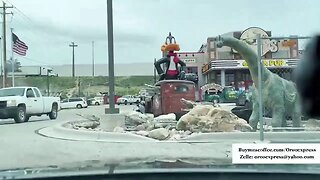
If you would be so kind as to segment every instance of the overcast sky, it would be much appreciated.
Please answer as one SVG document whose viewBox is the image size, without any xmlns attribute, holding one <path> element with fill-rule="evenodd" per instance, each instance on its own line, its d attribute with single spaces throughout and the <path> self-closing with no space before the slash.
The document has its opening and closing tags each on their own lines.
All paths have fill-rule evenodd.
<svg viewBox="0 0 320 180">
<path fill-rule="evenodd" d="M 180 45 L 182 51 L 197 51 L 209 36 L 214 36 L 233 31 L 241 31 L 252 26 L 257 26 L 271 31 L 274 36 L 303 35 L 312 35 L 320 31 L 319 11 L 320 1 L 316 0 L 195 0 L 113 0 L 114 23 L 115 63 L 153 62 L 153 58 L 161 58 L 160 47 L 163 43 L 170 30 Z M 8 28 L 13 27 L 15 33 L 30 47 L 25 58 L 17 56 L 23 65 L 36 65 L 71 64 L 71 53 L 70 42 L 74 41 L 78 46 L 75 51 L 76 57 L 76 64 L 91 64 L 91 42 L 95 40 L 95 57 L 96 63 L 107 63 L 106 0 L 5 0 L 9 5 L 13 4 L 17 9 L 7 10 L 14 12 L 14 16 L 7 15 Z"/>
</svg>

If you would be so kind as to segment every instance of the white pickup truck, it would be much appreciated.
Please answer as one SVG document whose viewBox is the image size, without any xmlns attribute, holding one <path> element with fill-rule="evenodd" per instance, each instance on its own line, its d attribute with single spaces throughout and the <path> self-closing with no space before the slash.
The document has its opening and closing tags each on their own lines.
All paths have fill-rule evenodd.
<svg viewBox="0 0 320 180">
<path fill-rule="evenodd" d="M 124 96 L 123 96 L 119 98 L 118 98 L 116 103 L 119 105 L 122 104 L 126 104 L 124 105 L 130 104 L 130 105 L 134 103 L 138 103 L 140 102 L 140 98 L 136 97 L 132 95 L 126 95 Z"/>
<path fill-rule="evenodd" d="M 44 114 L 48 115 L 50 119 L 56 119 L 60 108 L 60 97 L 43 97 L 41 93 L 38 88 L 34 87 L 11 87 L 9 88 L 4 88 L 0 89 L 0 119 L 4 119 L 13 118 L 17 124 L 18 123 L 27 122 L 31 116 L 40 116 Z"/>
</svg>

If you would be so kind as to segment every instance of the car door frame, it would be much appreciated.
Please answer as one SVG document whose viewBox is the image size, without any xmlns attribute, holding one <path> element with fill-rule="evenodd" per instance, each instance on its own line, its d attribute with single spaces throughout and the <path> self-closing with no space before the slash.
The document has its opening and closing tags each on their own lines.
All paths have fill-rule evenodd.
<svg viewBox="0 0 320 180">
<path fill-rule="evenodd" d="M 34 92 L 36 101 L 35 100 L 35 105 L 34 110 L 35 108 L 35 114 L 42 114 L 44 111 L 44 103 L 40 93 L 36 88 L 32 88 Z"/>
<path fill-rule="evenodd" d="M 37 101 L 35 93 L 32 88 L 27 88 L 26 89 L 26 93 L 25 91 L 26 97 L 26 113 L 29 114 L 35 114 L 36 112 L 36 103 L 37 105 L 36 101 Z M 28 90 L 30 89 L 32 91 L 33 95 L 33 97 L 28 97 Z"/>
</svg>

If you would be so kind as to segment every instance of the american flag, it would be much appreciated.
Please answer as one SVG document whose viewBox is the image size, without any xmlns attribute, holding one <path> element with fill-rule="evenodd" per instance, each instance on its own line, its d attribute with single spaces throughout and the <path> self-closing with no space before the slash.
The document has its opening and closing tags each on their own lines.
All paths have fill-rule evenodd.
<svg viewBox="0 0 320 180">
<path fill-rule="evenodd" d="M 22 41 L 18 38 L 18 36 L 13 33 L 12 34 L 12 40 L 13 42 L 12 51 L 17 54 L 22 56 L 26 56 L 26 51 L 28 50 L 28 46 Z"/>
</svg>

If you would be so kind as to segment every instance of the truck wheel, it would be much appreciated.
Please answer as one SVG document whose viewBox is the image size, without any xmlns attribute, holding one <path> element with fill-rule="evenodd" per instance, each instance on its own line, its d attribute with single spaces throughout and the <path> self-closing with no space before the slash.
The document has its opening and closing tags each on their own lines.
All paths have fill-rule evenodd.
<svg viewBox="0 0 320 180">
<path fill-rule="evenodd" d="M 78 109 L 82 108 L 82 106 L 83 105 L 79 104 L 76 106 Z"/>
<path fill-rule="evenodd" d="M 27 115 L 24 122 L 28 122 L 31 116 L 29 115 Z"/>
<path fill-rule="evenodd" d="M 26 118 L 27 114 L 26 116 L 26 111 L 25 107 L 21 106 L 19 106 L 15 115 L 14 119 L 16 123 L 21 123 L 25 122 Z"/>
<path fill-rule="evenodd" d="M 52 108 L 51 112 L 49 114 L 49 118 L 52 120 L 57 118 L 58 114 L 58 109 L 57 105 L 53 105 Z"/>
</svg>

